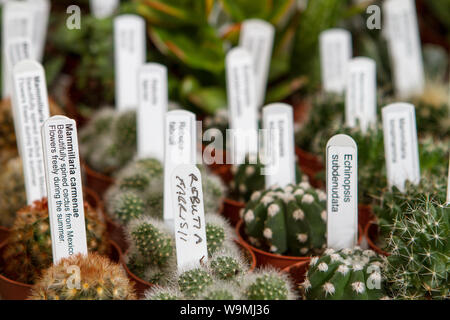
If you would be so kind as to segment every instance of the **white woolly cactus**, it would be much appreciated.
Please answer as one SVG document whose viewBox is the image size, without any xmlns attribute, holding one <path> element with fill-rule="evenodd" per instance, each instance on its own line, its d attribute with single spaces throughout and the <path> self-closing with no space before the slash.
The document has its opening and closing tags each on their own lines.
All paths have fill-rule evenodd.
<svg viewBox="0 0 450 320">
<path fill-rule="evenodd" d="M 248 272 L 249 268 L 249 264 L 245 260 L 240 252 L 238 252 L 236 247 L 236 249 L 223 249 L 213 255 L 208 261 L 208 267 L 211 273 L 217 278 L 223 280 L 238 280 L 242 276 Z"/>
<path fill-rule="evenodd" d="M 264 268 L 248 274 L 244 277 L 243 286 L 243 293 L 245 298 L 249 300 L 294 300 L 297 298 L 292 281 L 286 273 L 282 273 L 275 269 L 271 268 Z"/>
<path fill-rule="evenodd" d="M 183 299 L 183 295 L 181 293 L 177 288 L 173 287 L 167 287 L 155 286 L 145 291 L 143 300 L 181 300 Z"/>
<path fill-rule="evenodd" d="M 230 282 L 218 280 L 217 279 L 214 283 L 204 289 L 200 295 L 198 300 L 243 300 L 243 294 L 242 290 L 239 285 L 234 282 Z"/>
</svg>

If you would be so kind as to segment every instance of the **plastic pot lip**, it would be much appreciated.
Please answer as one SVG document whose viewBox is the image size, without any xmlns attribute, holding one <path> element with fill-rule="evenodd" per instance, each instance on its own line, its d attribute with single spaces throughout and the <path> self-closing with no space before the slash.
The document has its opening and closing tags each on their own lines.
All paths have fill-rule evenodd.
<svg viewBox="0 0 450 320">
<path fill-rule="evenodd" d="M 373 225 L 377 225 L 378 224 L 376 220 L 377 219 L 373 219 L 368 222 L 364 229 L 364 235 L 368 243 L 370 248 L 380 254 L 385 256 L 389 256 L 390 254 L 387 252 L 383 250 L 374 243 L 369 235 L 369 230 Z"/>
<path fill-rule="evenodd" d="M 81 165 L 81 166 L 86 172 L 86 174 L 94 178 L 110 184 L 112 184 L 116 181 L 113 178 L 102 173 L 96 171 L 89 166 L 84 160 L 80 159 Z"/>
<path fill-rule="evenodd" d="M 274 259 L 289 261 L 310 261 L 311 257 L 305 257 L 291 256 L 274 254 L 266 251 L 264 251 L 253 246 L 249 243 L 245 241 L 241 234 L 241 230 L 243 229 L 243 221 L 244 220 L 240 219 L 235 228 L 239 242 L 246 246 L 251 250 L 261 255 L 264 255 Z"/>
<path fill-rule="evenodd" d="M 309 266 L 310 261 L 308 260 L 303 260 L 305 261 L 300 261 L 293 264 L 282 269 L 282 273 L 283 272 L 289 273 L 292 269 L 303 267 L 305 267 L 305 270 L 307 270 Z"/>
<path fill-rule="evenodd" d="M 243 208 L 245 207 L 245 203 L 243 202 L 231 199 L 231 198 L 226 197 L 223 199 L 223 203 L 229 205 L 241 208 Z"/>
</svg>

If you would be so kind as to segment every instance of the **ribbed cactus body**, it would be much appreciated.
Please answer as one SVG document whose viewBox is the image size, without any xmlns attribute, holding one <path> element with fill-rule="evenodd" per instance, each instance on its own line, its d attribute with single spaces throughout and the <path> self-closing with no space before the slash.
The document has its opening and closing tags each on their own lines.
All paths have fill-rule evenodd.
<svg viewBox="0 0 450 320">
<path fill-rule="evenodd" d="M 213 278 L 205 269 L 201 268 L 192 269 L 182 272 L 178 277 L 178 284 L 181 292 L 188 298 L 197 298 L 201 293 L 204 289 L 213 283 Z"/>
<path fill-rule="evenodd" d="M 351 300 L 371 300 L 385 298 L 382 281 L 382 260 L 374 251 L 368 250 L 364 251 L 358 248 L 352 249 L 344 249 L 337 251 L 328 248 L 321 257 L 316 257 L 312 258 L 303 286 L 306 298 L 310 299 Z"/>
<path fill-rule="evenodd" d="M 274 188 L 253 194 L 243 213 L 243 218 L 245 225 L 245 231 L 252 244 L 265 248 L 274 253 L 280 254 L 303 255 L 320 252 L 325 244 L 326 220 L 326 196 L 322 191 L 312 188 L 306 181 L 296 185 L 289 185 L 284 188 Z"/>
<path fill-rule="evenodd" d="M 251 162 L 251 157 L 247 156 L 244 163 L 240 165 L 231 167 L 234 177 L 230 184 L 230 194 L 236 199 L 240 201 L 247 201 L 250 197 L 253 192 L 264 189 L 265 183 L 265 178 L 261 171 L 264 167 L 264 166 L 259 159 L 254 159 L 253 158 Z"/>
<path fill-rule="evenodd" d="M 130 282 L 121 266 L 100 255 L 91 253 L 86 256 L 78 255 L 68 258 L 63 259 L 57 264 L 44 271 L 42 278 L 33 286 L 30 299 L 35 300 L 132 300 L 136 299 L 133 286 Z"/>
<path fill-rule="evenodd" d="M 249 300 L 290 300 L 295 298 L 295 295 L 291 286 L 291 283 L 289 279 L 286 275 L 275 270 L 268 269 L 266 270 L 263 269 L 249 275 L 244 284 L 244 296 Z"/>
</svg>

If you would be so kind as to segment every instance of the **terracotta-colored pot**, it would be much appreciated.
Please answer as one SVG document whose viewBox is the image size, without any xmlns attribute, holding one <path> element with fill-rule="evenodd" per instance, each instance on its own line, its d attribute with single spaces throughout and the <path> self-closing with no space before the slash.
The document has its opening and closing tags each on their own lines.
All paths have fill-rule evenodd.
<svg viewBox="0 0 450 320">
<path fill-rule="evenodd" d="M 372 211 L 372 207 L 370 205 L 360 204 L 358 206 L 358 223 L 362 228 L 364 230 L 367 224 L 375 218 L 375 217 Z"/>
<path fill-rule="evenodd" d="M 9 233 L 9 229 L 5 227 L 1 226 L 0 227 L 0 244 L 4 242 L 6 239 Z"/>
<path fill-rule="evenodd" d="M 86 174 L 86 185 L 90 188 L 96 191 L 100 197 L 102 197 L 105 191 L 114 183 L 114 179 L 104 174 L 97 172 L 92 169 L 83 161 L 82 162 L 82 167 L 84 170 Z"/>
<path fill-rule="evenodd" d="M 241 210 L 246 207 L 244 202 L 242 202 L 236 201 L 232 199 L 228 198 L 225 198 L 223 202 L 222 208 L 223 208 L 221 212 L 224 217 L 227 218 L 230 223 L 234 228 L 240 219 L 240 210 Z"/>
<path fill-rule="evenodd" d="M 1 274 L 0 275 L 0 297 L 5 300 L 26 300 L 30 294 L 31 289 L 32 285 L 12 280 Z M 110 248 L 111 246 L 110 255 L 110 259 L 115 262 L 119 262 L 119 259 L 121 255 L 121 251 L 117 244 L 110 240 Z M 0 262 L 3 263 L 2 259 L 3 251 L 6 245 L 6 241 L 0 244 Z"/>
<path fill-rule="evenodd" d="M 301 261 L 287 267 L 282 270 L 282 272 L 289 274 L 292 279 L 295 283 L 295 287 L 298 288 L 303 282 L 305 278 L 305 275 L 308 269 L 309 265 L 309 261 Z"/>
<path fill-rule="evenodd" d="M 369 247 L 373 250 L 379 254 L 386 256 L 389 256 L 390 254 L 382 249 L 377 245 L 376 246 L 376 241 L 378 238 L 380 234 L 379 226 L 375 220 L 371 220 L 373 221 L 369 221 L 365 227 L 364 231 L 365 237 L 367 240 Z"/>
<path fill-rule="evenodd" d="M 311 170 L 308 170 L 315 174 L 321 171 L 325 168 L 323 163 L 319 157 L 315 155 L 305 151 L 297 147 L 295 149 L 295 153 L 298 159 L 299 164 L 301 168 L 307 168 Z"/>
</svg>

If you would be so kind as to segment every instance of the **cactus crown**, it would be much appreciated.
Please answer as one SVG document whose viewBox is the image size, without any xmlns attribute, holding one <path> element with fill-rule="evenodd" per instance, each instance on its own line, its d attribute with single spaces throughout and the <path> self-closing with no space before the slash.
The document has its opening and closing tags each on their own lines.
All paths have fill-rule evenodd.
<svg viewBox="0 0 450 320">
<path fill-rule="evenodd" d="M 444 205 L 429 197 L 421 199 L 419 203 L 410 207 L 394 218 L 390 235 L 388 239 L 388 249 L 391 254 L 387 259 L 387 266 L 385 274 L 390 295 L 395 298 L 402 299 L 449 299 L 450 295 L 448 283 L 449 279 L 449 271 L 448 267 L 450 259 L 449 251 L 450 225 L 449 221 L 450 213 L 450 207 Z"/>
<path fill-rule="evenodd" d="M 75 256 L 61 260 L 57 265 L 53 265 L 44 272 L 42 278 L 33 286 L 30 299 L 35 300 L 132 300 L 136 299 L 133 287 L 122 268 L 108 259 L 95 253 L 92 253 L 87 256 L 79 254 Z M 73 268 L 75 265 L 79 271 L 79 278 L 77 279 L 76 274 Z M 72 284 L 73 278 L 75 274 L 75 280 Z M 78 279 L 80 283 L 76 283 Z"/>
<path fill-rule="evenodd" d="M 353 249 L 344 249 L 337 251 L 331 249 L 327 249 L 322 257 L 312 257 L 309 269 L 306 275 L 306 278 L 302 286 L 304 290 L 307 299 L 344 299 L 348 300 L 361 299 L 380 299 L 384 297 L 383 288 L 381 281 L 381 274 L 383 266 L 381 258 L 372 250 L 362 250 L 357 247 Z"/>
<path fill-rule="evenodd" d="M 290 300 L 295 299 L 295 294 L 291 286 L 291 282 L 287 275 L 271 269 L 263 269 L 248 275 L 246 280 L 244 292 L 245 297 L 250 300 Z"/>
<path fill-rule="evenodd" d="M 5 275 L 17 281 L 28 283 L 33 283 L 41 274 L 44 269 L 52 264 L 51 240 L 47 198 L 38 201 L 34 201 L 33 205 L 27 206 L 17 212 L 17 216 L 10 233 L 3 254 L 3 260 L 8 262 L 4 267 L 4 271 Z M 106 232 L 106 227 L 102 221 L 98 218 L 98 213 L 85 203 L 85 213 L 87 242 L 89 250 L 98 252 L 101 254 L 107 253 L 109 247 Z"/>
<path fill-rule="evenodd" d="M 178 290 L 171 287 L 167 287 L 155 286 L 154 287 L 149 289 L 145 292 L 144 299 L 145 300 L 178 300 L 182 298 L 182 295 Z"/>
<path fill-rule="evenodd" d="M 197 298 L 205 288 L 213 283 L 213 279 L 211 275 L 203 268 L 199 267 L 185 271 L 180 273 L 177 280 L 180 290 L 186 297 L 191 298 Z"/>
<path fill-rule="evenodd" d="M 312 253 L 320 253 L 325 245 L 326 219 L 326 196 L 324 192 L 313 188 L 306 181 L 296 185 L 289 185 L 284 188 L 274 188 L 253 194 L 243 213 L 243 218 L 245 226 L 245 230 L 250 242 L 254 245 L 278 254 L 305 255 Z"/>
<path fill-rule="evenodd" d="M 236 250 L 225 249 L 213 255 L 209 261 L 209 268 L 211 273 L 217 278 L 223 280 L 231 280 L 237 278 L 248 271 L 248 265 L 244 261 L 240 254 L 233 252 Z"/>
</svg>

